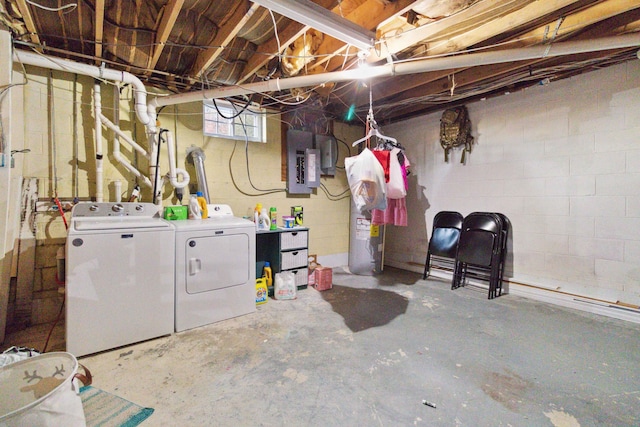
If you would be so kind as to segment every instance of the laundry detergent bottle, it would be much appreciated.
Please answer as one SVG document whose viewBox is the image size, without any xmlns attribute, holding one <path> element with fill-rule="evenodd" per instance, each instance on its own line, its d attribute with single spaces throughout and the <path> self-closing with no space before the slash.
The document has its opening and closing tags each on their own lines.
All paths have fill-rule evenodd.
<svg viewBox="0 0 640 427">
<path fill-rule="evenodd" d="M 260 218 L 259 218 L 261 213 L 262 207 L 261 203 L 257 203 L 253 214 L 253 220 L 255 224 L 256 230 L 260 230 Z"/>
<path fill-rule="evenodd" d="M 205 219 L 209 217 L 208 214 L 208 209 L 206 200 L 203 196 L 202 192 L 198 191 L 196 195 L 198 204 L 200 208 L 201 216 L 202 219 Z"/>
<path fill-rule="evenodd" d="M 197 196 L 192 194 L 190 197 L 188 212 L 188 215 L 189 219 L 201 219 L 202 217 L 200 209 L 200 206 L 197 199 Z"/>
<path fill-rule="evenodd" d="M 269 230 L 271 222 L 266 208 L 262 208 L 261 212 L 258 218 L 258 230 Z"/>
<path fill-rule="evenodd" d="M 263 269 L 263 276 L 266 280 L 267 287 L 273 286 L 273 281 L 272 270 L 269 262 L 265 262 L 265 265 Z"/>
</svg>

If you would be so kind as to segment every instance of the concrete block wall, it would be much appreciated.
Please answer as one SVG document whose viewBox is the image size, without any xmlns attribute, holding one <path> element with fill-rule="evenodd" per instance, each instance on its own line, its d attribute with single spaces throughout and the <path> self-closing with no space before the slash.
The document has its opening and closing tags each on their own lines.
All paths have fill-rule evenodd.
<svg viewBox="0 0 640 427">
<path fill-rule="evenodd" d="M 384 130 L 405 145 L 412 164 L 412 186 L 408 199 L 409 227 L 388 227 L 385 258 L 388 264 L 421 271 L 434 215 L 441 210 L 456 210 L 466 215 L 474 211 L 498 211 L 507 215 L 513 223 L 513 253 L 507 274 L 513 281 L 609 301 L 640 305 L 640 119 L 640 60 L 623 64 L 483 101 L 468 104 L 475 145 L 465 165 L 459 163 L 461 153 L 458 149 L 447 164 L 439 143 L 439 122 L 442 111 L 388 126 Z"/>
</svg>

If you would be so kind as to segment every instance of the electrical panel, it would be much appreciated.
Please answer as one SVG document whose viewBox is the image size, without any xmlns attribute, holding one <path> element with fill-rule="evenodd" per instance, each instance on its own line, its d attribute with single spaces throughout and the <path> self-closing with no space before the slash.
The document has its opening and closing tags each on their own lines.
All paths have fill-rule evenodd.
<svg viewBox="0 0 640 427">
<path fill-rule="evenodd" d="M 337 150 L 337 141 L 334 136 L 326 135 L 315 135 L 315 147 L 320 150 L 321 166 L 322 174 L 325 175 L 335 176 L 337 159 L 338 155 Z"/>
<path fill-rule="evenodd" d="M 312 188 L 309 184 L 309 178 L 307 169 L 308 155 L 307 150 L 313 150 L 313 133 L 307 131 L 297 130 L 287 130 L 287 192 L 293 194 L 311 194 Z M 319 173 L 317 180 L 319 186 Z"/>
<path fill-rule="evenodd" d="M 319 149 L 305 149 L 305 173 L 306 185 L 311 188 L 316 188 L 320 186 L 321 170 L 321 154 Z"/>
</svg>

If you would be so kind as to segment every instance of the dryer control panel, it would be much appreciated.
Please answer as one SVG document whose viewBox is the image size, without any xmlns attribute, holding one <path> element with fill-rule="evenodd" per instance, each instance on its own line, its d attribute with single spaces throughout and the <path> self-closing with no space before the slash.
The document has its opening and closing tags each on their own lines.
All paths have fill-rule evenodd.
<svg viewBox="0 0 640 427">
<path fill-rule="evenodd" d="M 160 217 L 159 207 L 152 203 L 130 202 L 83 202 L 75 205 L 72 210 L 72 217 L 107 217 L 111 216 L 122 217 Z"/>
</svg>

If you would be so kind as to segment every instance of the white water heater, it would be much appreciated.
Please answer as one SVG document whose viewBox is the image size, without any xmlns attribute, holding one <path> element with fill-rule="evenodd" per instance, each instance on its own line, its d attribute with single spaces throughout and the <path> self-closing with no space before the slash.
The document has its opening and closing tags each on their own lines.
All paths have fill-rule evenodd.
<svg viewBox="0 0 640 427">
<path fill-rule="evenodd" d="M 385 225 L 376 226 L 371 224 L 371 216 L 370 212 L 360 213 L 356 207 L 352 199 L 351 203 L 350 226 L 350 237 L 348 267 L 351 274 L 366 275 L 371 275 L 383 272 L 384 250 L 384 241 Z"/>
</svg>

